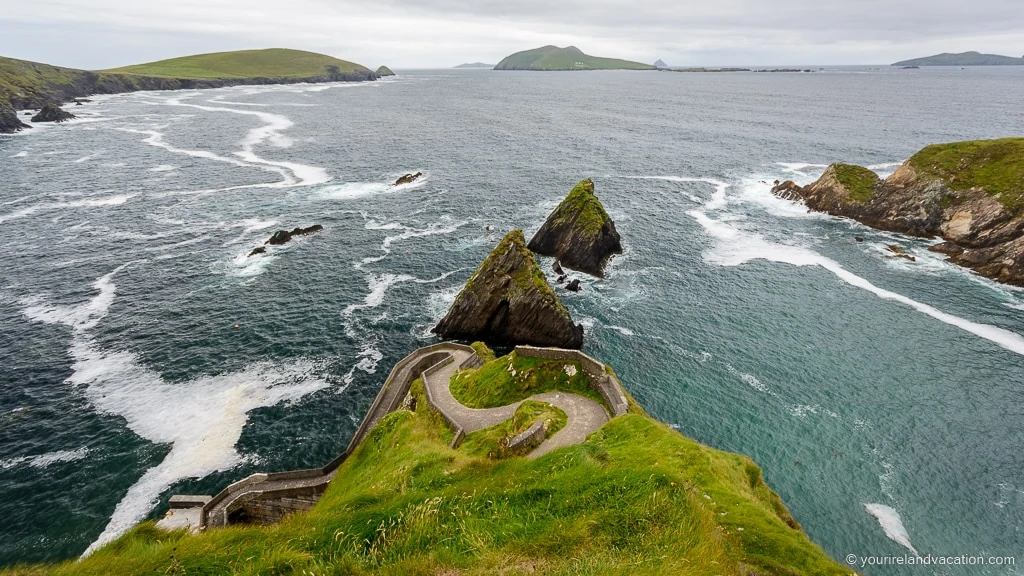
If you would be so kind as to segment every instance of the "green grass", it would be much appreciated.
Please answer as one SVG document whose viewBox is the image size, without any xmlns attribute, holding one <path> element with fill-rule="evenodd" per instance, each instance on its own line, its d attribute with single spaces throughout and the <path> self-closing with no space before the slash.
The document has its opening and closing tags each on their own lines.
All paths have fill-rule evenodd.
<svg viewBox="0 0 1024 576">
<path fill-rule="evenodd" d="M 933 145 L 924 148 L 909 159 L 908 164 L 923 176 L 941 179 L 956 191 L 980 186 L 990 195 L 998 199 L 1003 206 L 1013 213 L 1020 213 L 1024 207 L 1024 138 L 1002 138 L 1004 139 L 970 141 Z"/>
<path fill-rule="evenodd" d="M 516 53 L 505 58 L 494 68 L 498 70 L 532 70 L 551 71 L 574 70 L 608 70 L 617 69 L 640 70 L 654 70 L 655 66 L 626 60 L 590 56 L 573 46 L 562 48 L 554 46 L 545 46 L 539 48 Z"/>
<path fill-rule="evenodd" d="M 82 71 L 15 59 L 0 57 L 0 101 L 9 101 L 13 95 L 19 94 L 25 97 L 50 92 L 52 86 L 71 86 L 84 72 Z"/>
<path fill-rule="evenodd" d="M 528 429 L 537 421 L 547 422 L 545 438 L 549 438 L 567 425 L 567 416 L 564 411 L 548 403 L 529 400 L 522 403 L 517 409 L 513 418 L 496 426 L 468 434 L 460 447 L 460 451 L 472 455 L 496 459 L 522 455 L 533 449 L 529 447 L 515 451 L 511 450 L 501 441 L 512 438 Z"/>
<path fill-rule="evenodd" d="M 104 72 L 137 75 L 162 78 L 193 79 L 285 78 L 298 78 L 313 77 L 330 73 L 343 73 L 368 70 L 361 65 L 316 53 L 286 49 L 266 49 L 216 53 L 196 55 L 112 69 Z"/>
<path fill-rule="evenodd" d="M 760 470 L 749 458 L 705 447 L 642 415 L 628 414 L 610 421 L 583 444 L 560 449 L 535 460 L 512 458 L 496 460 L 447 447 L 443 422 L 431 413 L 419 386 L 416 412 L 399 411 L 386 416 L 340 469 L 324 496 L 311 512 L 292 515 L 274 527 L 236 526 L 190 536 L 182 532 L 163 533 L 147 522 L 81 562 L 11 568 L 1 574 L 69 576 L 111 574 L 244 575 L 352 575 L 375 574 L 409 576 L 517 574 L 652 575 L 848 575 L 851 571 L 833 561 L 805 536 L 777 496 L 763 482 Z"/>
<path fill-rule="evenodd" d="M 602 204 L 594 193 L 594 185 L 592 180 L 586 179 L 577 184 L 570 192 L 555 211 L 558 215 L 553 223 L 557 226 L 570 226 L 586 237 L 591 237 L 599 235 L 604 226 L 609 222 L 610 218 Z"/>
<path fill-rule="evenodd" d="M 474 342 L 470 345 L 485 364 L 496 359 L 494 351 L 488 347 L 484 342 Z"/>
<path fill-rule="evenodd" d="M 505 356 L 488 362 L 479 368 L 460 371 L 451 380 L 450 389 L 453 396 L 464 405 L 473 408 L 493 408 L 507 405 L 540 393 L 560 391 L 578 394 L 604 405 L 603 399 L 590 385 L 589 379 L 578 361 L 551 360 L 522 357 L 513 352 Z M 576 369 L 575 375 L 570 377 L 564 369 L 569 364 Z"/>
<path fill-rule="evenodd" d="M 859 166 L 839 163 L 833 165 L 836 175 L 837 180 L 849 191 L 851 197 L 858 202 L 868 202 L 873 196 L 876 186 L 880 183 L 880 179 L 876 173 L 866 168 Z"/>
</svg>

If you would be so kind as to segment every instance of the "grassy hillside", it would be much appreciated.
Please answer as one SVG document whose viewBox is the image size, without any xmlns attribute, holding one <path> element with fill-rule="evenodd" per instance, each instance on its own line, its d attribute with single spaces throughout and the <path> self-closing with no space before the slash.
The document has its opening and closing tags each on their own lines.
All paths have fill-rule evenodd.
<svg viewBox="0 0 1024 576">
<path fill-rule="evenodd" d="M 528 70 L 551 71 L 576 70 L 610 70 L 617 69 L 640 70 L 655 70 L 654 66 L 637 62 L 617 59 L 590 56 L 573 46 L 562 48 L 554 46 L 547 46 L 521 52 L 509 56 L 502 60 L 494 69 L 499 70 Z"/>
<path fill-rule="evenodd" d="M 0 102 L 5 102 L 13 100 L 18 96 L 27 97 L 31 95 L 51 92 L 54 86 L 65 86 L 70 87 L 81 81 L 86 72 L 79 70 L 54 66 L 22 60 L 0 57 Z"/>
<path fill-rule="evenodd" d="M 237 526 L 194 535 L 164 533 L 148 522 L 81 562 L 15 568 L 0 572 L 7 575 L 185 574 L 372 574 L 419 575 L 532 574 L 847 575 L 851 572 L 830 559 L 806 537 L 777 496 L 763 482 L 760 470 L 749 458 L 708 448 L 647 417 L 638 407 L 604 425 L 583 444 L 554 451 L 536 460 L 506 457 L 489 445 L 543 417 L 558 427 L 565 416 L 538 402 L 525 406 L 510 423 L 474 434 L 458 451 L 448 447 L 452 433 L 427 404 L 420 380 L 411 389 L 417 400 L 415 411 L 399 411 L 386 416 L 341 468 L 322 499 L 311 512 L 292 515 L 275 527 Z"/>
<path fill-rule="evenodd" d="M 961 53 L 945 53 L 927 57 L 896 62 L 891 66 L 979 66 L 1002 65 L 1024 65 L 1024 57 L 1019 58 L 990 54 L 984 54 L 974 51 Z"/>
<path fill-rule="evenodd" d="M 277 78 L 293 78 L 312 77 L 329 73 L 343 73 L 369 70 L 361 65 L 316 53 L 286 49 L 266 49 L 216 53 L 189 56 L 107 70 L 111 73 L 140 75 L 159 78 L 194 79 Z M 337 66 L 337 71 L 328 69 Z"/>
<path fill-rule="evenodd" d="M 1010 211 L 1017 213 L 1024 209 L 1024 137 L 959 142 L 927 146 L 906 161 L 920 174 L 942 179 L 955 191 L 975 187 L 983 187 L 988 194 L 996 197 Z"/>
</svg>

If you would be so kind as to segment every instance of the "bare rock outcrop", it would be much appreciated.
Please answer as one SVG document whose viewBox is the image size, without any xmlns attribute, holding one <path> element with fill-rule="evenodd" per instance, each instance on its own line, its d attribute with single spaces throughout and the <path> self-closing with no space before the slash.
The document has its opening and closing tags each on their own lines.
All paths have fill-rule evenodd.
<svg viewBox="0 0 1024 576">
<path fill-rule="evenodd" d="M 573 323 L 568 311 L 560 301 L 537 264 L 533 253 L 527 249 L 522 230 L 513 230 L 507 234 L 468 281 L 453 303 L 447 314 L 432 331 L 445 338 L 473 341 L 479 340 L 498 345 L 515 345 L 524 344 L 579 349 L 583 341 L 583 327 Z"/>
<path fill-rule="evenodd" d="M 562 266 L 598 277 L 604 277 L 604 267 L 613 255 L 622 253 L 621 239 L 613 222 L 594 193 L 594 184 L 592 180 L 586 179 L 577 184 L 568 195 L 552 213 L 531 240 L 528 246 L 534 253 L 557 258 Z"/>
</svg>

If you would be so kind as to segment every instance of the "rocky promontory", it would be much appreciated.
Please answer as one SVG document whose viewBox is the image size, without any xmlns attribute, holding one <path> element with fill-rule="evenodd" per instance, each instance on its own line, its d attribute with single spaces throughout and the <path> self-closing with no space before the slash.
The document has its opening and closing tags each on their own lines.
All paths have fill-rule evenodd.
<svg viewBox="0 0 1024 576">
<path fill-rule="evenodd" d="M 948 255 L 951 261 L 970 268 L 987 278 L 1024 287 L 1024 138 L 1006 138 L 995 140 L 973 141 L 928 146 L 914 155 L 884 180 L 867 168 L 844 164 L 832 164 L 817 181 L 803 188 L 788 182 L 776 186 L 772 191 L 781 197 L 803 200 L 810 209 L 851 218 L 875 228 L 922 237 L 941 237 L 945 242 L 932 247 L 933 251 Z"/>
<path fill-rule="evenodd" d="M 473 341 L 479 340 L 498 345 L 513 345 L 524 344 L 579 349 L 583 341 L 583 327 L 573 323 L 568 311 L 560 301 L 537 264 L 533 254 L 527 247 L 522 231 L 517 229 L 509 232 L 476 271 L 456 298 L 447 314 L 432 331 L 443 338 Z"/>
<path fill-rule="evenodd" d="M 613 255 L 622 253 L 621 239 L 613 222 L 594 193 L 594 184 L 592 180 L 586 179 L 577 184 L 568 195 L 552 213 L 531 240 L 528 246 L 534 253 L 557 258 L 563 266 L 598 277 L 603 277 L 605 264 Z"/>
</svg>

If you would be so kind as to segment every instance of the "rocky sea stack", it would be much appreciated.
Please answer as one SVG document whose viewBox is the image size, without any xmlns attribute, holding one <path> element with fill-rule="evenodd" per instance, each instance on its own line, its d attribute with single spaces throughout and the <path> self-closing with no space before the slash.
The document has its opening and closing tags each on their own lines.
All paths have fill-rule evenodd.
<svg viewBox="0 0 1024 576">
<path fill-rule="evenodd" d="M 16 111 L 7 103 L 0 100 L 0 134 L 8 133 L 15 133 L 27 128 L 32 128 L 19 119 Z"/>
<path fill-rule="evenodd" d="M 781 197 L 803 200 L 810 209 L 851 218 L 875 228 L 924 237 L 940 236 L 946 241 L 930 249 L 948 255 L 953 262 L 973 269 L 983 276 L 1005 283 L 1024 286 L 1024 138 L 1007 138 L 995 140 L 973 141 L 928 146 L 910 158 L 884 181 L 867 168 L 843 164 L 831 165 L 819 180 L 803 188 L 786 181 L 772 190 Z"/>
<path fill-rule="evenodd" d="M 468 281 L 455 300 L 447 314 L 432 331 L 446 339 L 479 340 L 498 345 L 515 345 L 524 344 L 579 349 L 583 341 L 583 329 L 581 325 L 574 325 L 568 311 L 562 304 L 539 268 L 532 252 L 528 251 L 522 231 L 517 229 L 509 232 Z"/>
<path fill-rule="evenodd" d="M 594 193 L 594 184 L 589 178 L 580 182 L 551 214 L 529 243 L 529 249 L 538 254 L 557 258 L 563 266 L 598 277 L 603 277 L 605 264 L 613 255 L 622 253 L 621 239 L 613 222 Z"/>
<path fill-rule="evenodd" d="M 32 118 L 32 122 L 38 122 L 43 123 L 47 122 L 60 123 L 77 118 L 72 114 L 63 110 L 58 104 L 48 103 Z"/>
</svg>

